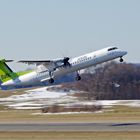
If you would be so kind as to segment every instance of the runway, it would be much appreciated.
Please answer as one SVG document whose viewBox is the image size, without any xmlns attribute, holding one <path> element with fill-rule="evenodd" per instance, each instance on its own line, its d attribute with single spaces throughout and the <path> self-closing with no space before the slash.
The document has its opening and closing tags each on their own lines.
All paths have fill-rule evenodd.
<svg viewBox="0 0 140 140">
<path fill-rule="evenodd" d="M 1 123 L 0 126 L 0 132 L 15 132 L 13 131 L 20 132 L 26 131 L 31 132 L 35 131 L 44 132 L 54 131 L 58 132 L 63 131 L 69 132 L 74 131 L 78 132 L 79 131 L 85 131 L 83 132 L 90 131 L 97 131 L 101 132 L 106 131 L 140 131 L 140 123 Z"/>
</svg>

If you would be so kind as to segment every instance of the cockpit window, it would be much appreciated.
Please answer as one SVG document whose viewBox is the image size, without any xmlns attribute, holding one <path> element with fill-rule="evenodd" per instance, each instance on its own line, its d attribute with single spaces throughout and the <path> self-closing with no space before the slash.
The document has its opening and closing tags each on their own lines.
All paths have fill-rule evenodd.
<svg viewBox="0 0 140 140">
<path fill-rule="evenodd" d="M 114 48 L 109 48 L 108 51 L 110 51 L 118 49 L 117 47 L 112 47 Z"/>
</svg>

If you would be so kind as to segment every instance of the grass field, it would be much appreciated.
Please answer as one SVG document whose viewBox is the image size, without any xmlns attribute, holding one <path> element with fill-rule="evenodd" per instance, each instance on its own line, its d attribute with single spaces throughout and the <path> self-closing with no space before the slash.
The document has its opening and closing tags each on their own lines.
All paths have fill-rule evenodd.
<svg viewBox="0 0 140 140">
<path fill-rule="evenodd" d="M 56 122 L 54 123 L 61 122 L 139 122 L 140 120 L 140 108 L 135 108 L 123 106 L 116 106 L 110 109 L 112 110 L 110 112 L 107 108 L 104 113 L 95 113 L 76 114 L 57 114 L 53 115 L 53 114 L 36 115 L 36 113 L 41 113 L 41 111 L 39 110 L 10 110 L 1 106 L 0 109 L 0 122 Z"/>
<path fill-rule="evenodd" d="M 1 132 L 0 135 L 0 139 L 5 140 L 133 140 L 140 140 L 140 133 L 138 132 L 17 132 Z"/>
</svg>

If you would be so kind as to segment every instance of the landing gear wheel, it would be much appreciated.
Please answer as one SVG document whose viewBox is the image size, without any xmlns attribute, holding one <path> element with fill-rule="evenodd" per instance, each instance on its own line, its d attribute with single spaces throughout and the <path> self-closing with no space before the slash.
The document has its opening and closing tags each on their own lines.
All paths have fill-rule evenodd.
<svg viewBox="0 0 140 140">
<path fill-rule="evenodd" d="M 51 84 L 54 83 L 54 79 L 52 78 L 50 79 L 49 80 L 50 85 Z"/>
<path fill-rule="evenodd" d="M 81 80 L 81 76 L 77 76 L 76 79 L 76 81 L 80 81 Z"/>
<path fill-rule="evenodd" d="M 120 58 L 120 62 L 123 62 L 124 61 L 123 58 Z"/>
</svg>

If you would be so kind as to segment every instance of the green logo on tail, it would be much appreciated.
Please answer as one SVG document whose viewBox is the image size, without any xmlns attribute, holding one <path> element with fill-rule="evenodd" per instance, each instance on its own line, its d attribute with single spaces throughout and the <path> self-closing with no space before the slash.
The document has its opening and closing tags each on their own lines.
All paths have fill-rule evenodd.
<svg viewBox="0 0 140 140">
<path fill-rule="evenodd" d="M 6 63 L 6 62 L 10 62 L 13 60 L 7 60 L 3 59 L 1 60 L 0 61 L 0 78 L 2 82 L 5 82 L 11 79 L 13 79 L 13 80 L 17 78 L 19 76 L 15 73 L 14 73 Z"/>
</svg>

